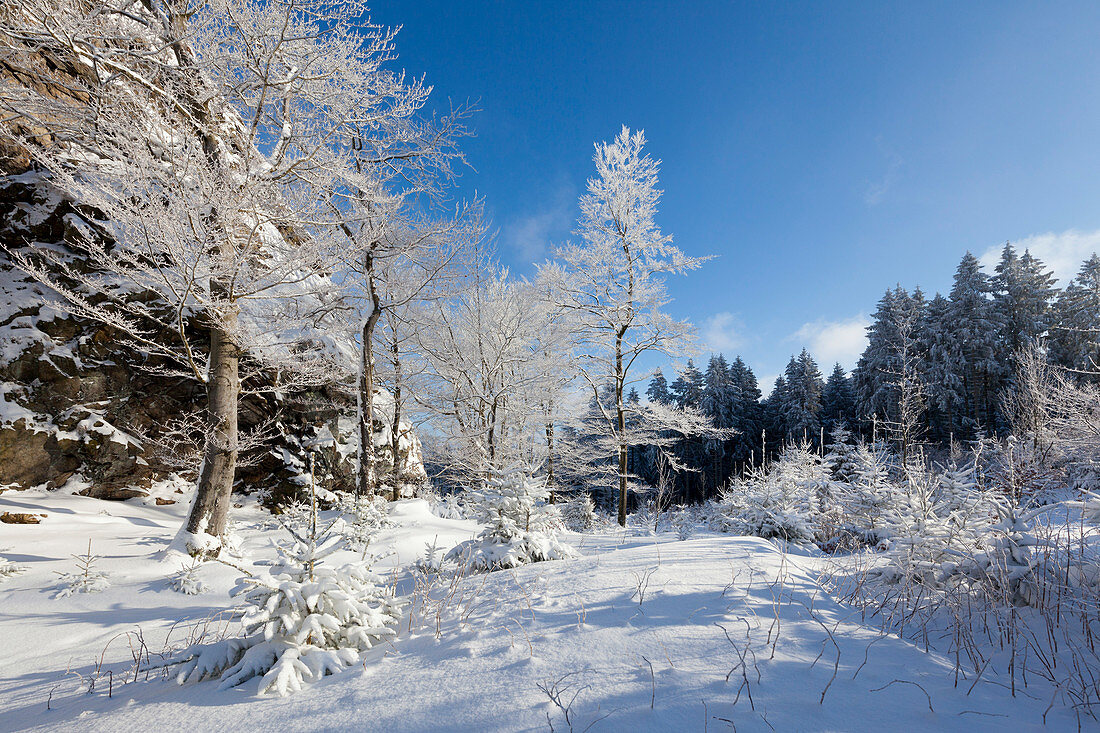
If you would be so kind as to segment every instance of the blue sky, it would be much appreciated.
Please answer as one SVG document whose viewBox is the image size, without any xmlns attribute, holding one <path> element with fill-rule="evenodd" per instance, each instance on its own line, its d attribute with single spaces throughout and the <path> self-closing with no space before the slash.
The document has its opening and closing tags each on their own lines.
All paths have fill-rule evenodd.
<svg viewBox="0 0 1100 733">
<path fill-rule="evenodd" d="M 671 281 L 672 312 L 699 325 L 701 335 L 729 356 L 741 352 L 767 389 L 792 353 L 808 345 L 827 371 L 835 359 L 850 367 L 860 351 L 863 324 L 884 290 L 895 283 L 945 291 L 965 249 L 981 256 L 1009 240 L 1030 247 L 1067 276 L 1100 239 L 1100 3 L 825 3 L 420 1 L 378 1 L 371 8 L 376 23 L 404 26 L 397 39 L 400 66 L 434 84 L 434 105 L 476 99 L 475 136 L 464 145 L 474 170 L 464 171 L 457 196 L 483 195 L 499 235 L 500 258 L 518 274 L 528 274 L 575 226 L 577 199 L 592 171 L 592 142 L 613 138 L 622 124 L 646 130 L 651 155 L 662 160 L 663 205 L 657 222 L 689 254 L 719 256 L 699 271 Z"/>
</svg>

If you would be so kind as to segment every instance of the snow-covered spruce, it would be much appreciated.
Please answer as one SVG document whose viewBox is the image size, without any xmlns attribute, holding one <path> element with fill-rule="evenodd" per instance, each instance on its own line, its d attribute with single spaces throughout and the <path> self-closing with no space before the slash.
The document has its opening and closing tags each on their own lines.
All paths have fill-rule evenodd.
<svg viewBox="0 0 1100 733">
<path fill-rule="evenodd" d="M 376 534 L 381 529 L 392 524 L 388 514 L 388 503 L 382 495 L 375 494 L 368 496 L 364 495 L 357 497 L 351 492 L 339 492 L 335 495 L 335 506 L 343 516 L 343 521 L 338 525 L 339 531 L 346 539 L 349 546 L 357 551 L 365 551 Z"/>
<path fill-rule="evenodd" d="M 55 597 L 60 598 L 77 593 L 87 593 L 100 592 L 110 586 L 108 574 L 94 568 L 100 557 L 92 553 L 91 544 L 89 540 L 87 553 L 80 555 L 73 555 L 78 568 L 77 572 L 69 573 L 57 572 L 61 583 L 57 589 Z"/>
<path fill-rule="evenodd" d="M 277 548 L 283 561 L 266 577 L 241 578 L 233 594 L 244 596 L 247 606 L 242 621 L 244 636 L 184 650 L 178 658 L 183 662 L 176 679 L 181 684 L 216 678 L 220 680 L 219 690 L 229 689 L 259 677 L 258 694 L 272 693 L 284 696 L 301 689 L 304 682 L 316 680 L 359 662 L 360 653 L 395 635 L 394 627 L 400 618 L 402 604 L 389 593 L 365 564 L 352 564 L 330 569 L 321 562 L 340 545 L 340 537 L 322 538 L 314 532 L 304 538 L 296 533 L 293 544 Z"/>
<path fill-rule="evenodd" d="M 743 478 L 735 479 L 723 494 L 710 521 L 712 528 L 722 531 L 805 544 L 814 542 L 819 511 L 819 493 L 827 482 L 826 468 L 821 458 L 808 449 L 791 447 L 770 469 L 753 469 Z"/>
<path fill-rule="evenodd" d="M 25 567 L 17 565 L 12 561 L 0 556 L 0 581 L 25 571 Z"/>
<path fill-rule="evenodd" d="M 559 540 L 556 535 L 563 526 L 560 514 L 556 507 L 547 503 L 549 492 L 544 482 L 533 479 L 521 468 L 511 468 L 491 478 L 485 490 L 479 493 L 478 520 L 488 526 L 475 538 L 459 543 L 444 558 L 471 570 L 492 570 L 515 567 L 534 562 L 569 558 L 576 555 L 576 551 Z"/>
<path fill-rule="evenodd" d="M 173 591 L 187 595 L 196 595 L 204 593 L 208 590 L 207 584 L 197 577 L 197 573 L 202 564 L 202 560 L 195 559 L 186 564 L 169 579 L 169 586 Z"/>
<path fill-rule="evenodd" d="M 591 531 L 601 521 L 595 510 L 595 506 L 590 495 L 583 494 L 576 498 L 557 505 L 564 524 L 570 531 L 579 532 Z"/>
<path fill-rule="evenodd" d="M 890 476 L 891 456 L 883 444 L 866 445 L 861 444 L 855 448 L 851 458 L 854 474 L 844 485 L 841 501 L 844 517 L 865 544 L 886 548 L 896 531 L 906 492 Z"/>
</svg>

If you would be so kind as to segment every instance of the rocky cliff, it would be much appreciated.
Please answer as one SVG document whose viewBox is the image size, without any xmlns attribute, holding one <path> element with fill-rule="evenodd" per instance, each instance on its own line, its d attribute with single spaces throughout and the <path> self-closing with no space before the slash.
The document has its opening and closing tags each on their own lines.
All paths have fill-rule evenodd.
<svg viewBox="0 0 1100 733">
<path fill-rule="evenodd" d="M 205 389 L 193 379 L 166 376 L 153 359 L 122 345 L 108 327 L 69 316 L 53 305 L 58 297 L 13 266 L 11 258 L 0 251 L 0 486 L 10 490 L 42 485 L 53 488 L 79 477 L 91 496 L 123 499 L 142 494 L 155 479 L 174 473 L 189 477 L 197 472 L 201 458 L 201 410 Z M 241 404 L 241 428 L 256 438 L 244 453 L 236 484 L 241 491 L 261 491 L 275 505 L 301 490 L 308 472 L 308 451 L 317 451 L 320 483 L 334 489 L 351 489 L 355 481 L 355 399 L 345 383 L 336 382 L 314 390 L 292 394 L 264 388 L 260 374 Z M 41 247 L 71 252 L 67 245 L 79 231 L 98 226 L 95 215 L 69 200 L 27 163 L 8 157 L 5 175 L 0 176 L 0 248 L 33 253 Z M 389 444 L 391 397 L 379 390 L 375 437 L 382 481 L 414 484 L 425 479 L 419 442 L 407 424 L 402 424 L 400 444 L 395 452 Z"/>
</svg>

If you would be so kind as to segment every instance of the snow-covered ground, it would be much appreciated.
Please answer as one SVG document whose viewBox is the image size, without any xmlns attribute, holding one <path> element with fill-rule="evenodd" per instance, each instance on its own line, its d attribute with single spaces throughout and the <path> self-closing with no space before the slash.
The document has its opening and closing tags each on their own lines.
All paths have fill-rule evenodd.
<svg viewBox="0 0 1100 733">
<path fill-rule="evenodd" d="M 411 567 L 429 541 L 445 549 L 477 533 L 475 522 L 435 518 L 423 500 L 405 500 L 390 507 L 394 525 L 381 531 L 371 546 L 378 570 L 414 599 L 396 639 L 364 653 L 362 665 L 312 684 L 290 697 L 256 696 L 253 682 L 221 693 L 213 681 L 183 686 L 156 674 L 128 675 L 139 628 L 151 654 L 184 642 L 194 628 L 234 628 L 223 612 L 235 604 L 228 594 L 240 571 L 210 562 L 195 573 L 210 589 L 199 595 L 178 594 L 168 583 L 184 561 L 164 551 L 184 518 L 186 499 L 167 485 L 155 493 L 178 503 L 157 506 L 154 497 L 111 503 L 60 492 L 6 492 L 0 496 L 0 512 L 47 513 L 41 525 L 0 525 L 0 555 L 27 570 L 0 580 L 0 730 L 336 730 L 726 730 L 946 730 L 1041 729 L 1048 700 L 1019 693 L 1014 699 L 996 677 L 955 685 L 952 661 L 861 623 L 858 613 L 834 601 L 817 583 L 817 559 L 784 554 L 764 539 L 705 534 L 680 542 L 672 534 L 644 537 L 615 532 L 567 536 L 582 556 L 462 579 L 421 575 Z M 278 532 L 267 512 L 248 501 L 232 511 L 245 568 L 272 558 L 271 540 Z M 76 571 L 73 555 L 87 552 L 89 542 L 111 584 L 101 592 L 58 597 L 59 573 Z M 1073 714 L 1057 707 L 1047 715 L 1046 730 L 1077 729 Z M 353 559 L 349 551 L 332 562 Z"/>
</svg>

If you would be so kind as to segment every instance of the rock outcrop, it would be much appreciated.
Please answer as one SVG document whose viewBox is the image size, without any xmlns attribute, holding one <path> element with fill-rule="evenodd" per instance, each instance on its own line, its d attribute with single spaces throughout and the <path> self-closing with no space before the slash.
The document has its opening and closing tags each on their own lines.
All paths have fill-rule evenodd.
<svg viewBox="0 0 1100 733">
<path fill-rule="evenodd" d="M 58 487 L 77 476 L 91 486 L 83 491 L 99 498 L 123 499 L 141 495 L 153 481 L 172 473 L 192 475 L 199 469 L 201 426 L 185 424 L 188 418 L 200 414 L 206 390 L 196 380 L 166 375 L 154 362 L 121 343 L 107 326 L 73 317 L 52 306 L 58 298 L 16 267 L 0 252 L 0 486 L 15 489 L 37 486 Z M 287 394 L 265 389 L 242 399 L 241 427 L 267 436 L 244 454 L 236 485 L 242 491 L 262 491 L 272 504 L 282 503 L 300 491 L 307 483 L 309 450 L 318 452 L 317 477 L 328 489 L 352 489 L 355 475 L 354 396 L 345 384 L 335 383 L 307 392 Z M 30 170 L 0 176 L 0 248 L 32 252 L 38 248 L 64 249 L 80 227 L 96 225 L 95 219 L 52 188 L 46 178 Z M 414 483 L 425 480 L 419 442 L 408 425 L 402 425 L 395 471 L 386 412 L 393 399 L 379 390 L 375 436 L 382 481 Z"/>
</svg>

